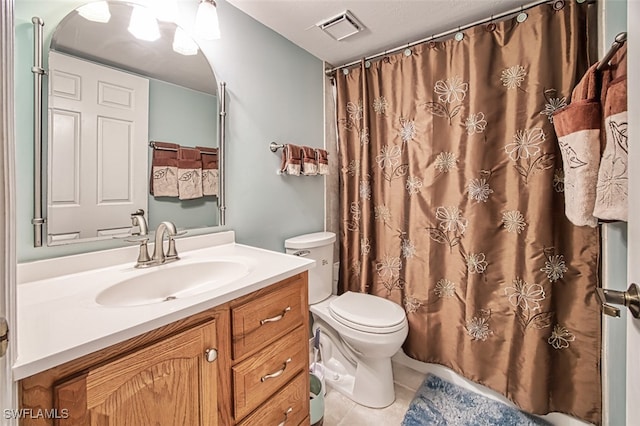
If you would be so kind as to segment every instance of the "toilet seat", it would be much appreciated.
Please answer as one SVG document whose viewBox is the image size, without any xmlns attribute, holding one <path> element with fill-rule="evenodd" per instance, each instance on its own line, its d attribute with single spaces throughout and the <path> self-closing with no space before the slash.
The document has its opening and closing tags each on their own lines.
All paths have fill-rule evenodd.
<svg viewBox="0 0 640 426">
<path fill-rule="evenodd" d="M 401 330 L 407 326 L 405 311 L 400 306 L 393 302 L 384 298 L 368 294 L 351 292 L 347 292 L 342 295 L 332 300 L 329 304 L 329 312 L 334 319 L 347 327 L 361 331 L 376 334 L 383 334 L 392 333 Z"/>
</svg>

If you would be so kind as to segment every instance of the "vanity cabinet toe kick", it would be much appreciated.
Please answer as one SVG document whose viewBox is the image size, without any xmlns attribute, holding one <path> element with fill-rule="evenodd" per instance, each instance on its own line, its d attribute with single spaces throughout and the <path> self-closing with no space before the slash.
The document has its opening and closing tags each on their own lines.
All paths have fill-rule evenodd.
<svg viewBox="0 0 640 426">
<path fill-rule="evenodd" d="M 307 271 L 227 303 L 26 378 L 20 381 L 20 408 L 33 415 L 21 417 L 19 424 L 23 426 L 40 426 L 160 424 L 164 426 L 271 425 L 309 425 L 309 403 L 308 308 Z"/>
</svg>

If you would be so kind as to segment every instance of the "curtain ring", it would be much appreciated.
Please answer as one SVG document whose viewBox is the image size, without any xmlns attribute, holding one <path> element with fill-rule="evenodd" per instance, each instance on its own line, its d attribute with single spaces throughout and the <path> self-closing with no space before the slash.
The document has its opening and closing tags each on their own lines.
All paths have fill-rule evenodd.
<svg viewBox="0 0 640 426">
<path fill-rule="evenodd" d="M 387 55 L 387 51 L 385 49 L 382 61 L 386 63 L 390 63 L 390 59 Z"/>
<path fill-rule="evenodd" d="M 563 0 L 555 0 L 553 4 L 553 9 L 556 11 L 562 10 L 563 9 L 565 5 L 565 1 Z"/>
<path fill-rule="evenodd" d="M 412 52 L 409 46 L 410 46 L 410 43 L 407 43 L 407 48 L 403 51 L 405 57 L 407 57 L 411 56 Z"/>
<path fill-rule="evenodd" d="M 490 19 L 490 23 L 486 25 L 485 29 L 487 32 L 491 32 L 495 31 L 496 27 L 496 25 L 493 21 L 493 15 L 491 15 Z"/>
<path fill-rule="evenodd" d="M 454 39 L 459 42 L 463 40 L 464 39 L 464 35 L 460 30 L 460 25 L 458 28 L 458 32 L 455 34 Z"/>
<path fill-rule="evenodd" d="M 518 23 L 522 23 L 526 21 L 528 17 L 528 13 L 524 12 L 523 6 L 521 4 L 521 12 L 517 15 L 516 19 Z"/>
<path fill-rule="evenodd" d="M 436 47 L 437 43 L 434 41 L 435 37 L 435 36 L 433 33 L 427 45 L 428 47 L 432 49 Z"/>
</svg>

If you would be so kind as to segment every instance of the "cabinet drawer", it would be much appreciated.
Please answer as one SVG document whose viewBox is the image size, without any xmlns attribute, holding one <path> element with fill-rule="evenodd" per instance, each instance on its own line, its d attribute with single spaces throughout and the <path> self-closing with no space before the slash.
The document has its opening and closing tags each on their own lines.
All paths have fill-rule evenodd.
<svg viewBox="0 0 640 426">
<path fill-rule="evenodd" d="M 302 278 L 286 284 L 274 291 L 232 309 L 232 319 L 233 359 L 237 360 L 246 355 L 261 348 L 274 341 L 299 325 L 303 323 L 303 316 L 307 315 L 306 294 L 306 287 Z"/>
<path fill-rule="evenodd" d="M 299 425 L 309 414 L 309 392 L 306 372 L 302 372 L 263 405 L 238 425 L 241 426 L 253 426 L 257 425 L 266 426 L 282 426 Z"/>
<path fill-rule="evenodd" d="M 234 389 L 234 413 L 237 420 L 242 418 L 267 399 L 277 390 L 288 382 L 301 371 L 307 371 L 308 356 L 307 340 L 304 326 L 299 326 L 296 330 L 236 365 L 232 369 Z"/>
</svg>

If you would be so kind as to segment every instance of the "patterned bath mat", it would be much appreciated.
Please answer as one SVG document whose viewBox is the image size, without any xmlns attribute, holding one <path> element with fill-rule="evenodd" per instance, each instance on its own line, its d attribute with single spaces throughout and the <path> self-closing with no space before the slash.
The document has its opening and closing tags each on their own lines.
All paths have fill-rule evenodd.
<svg viewBox="0 0 640 426">
<path fill-rule="evenodd" d="M 429 374 L 414 397 L 402 422 L 402 426 L 508 426 L 519 425 L 526 426 L 551 425 L 551 423 L 527 414 L 505 404 L 467 390 L 444 380 L 436 376 Z"/>
</svg>

